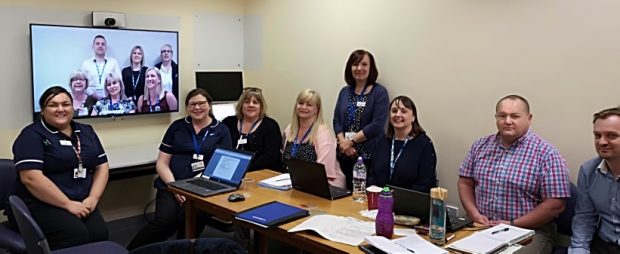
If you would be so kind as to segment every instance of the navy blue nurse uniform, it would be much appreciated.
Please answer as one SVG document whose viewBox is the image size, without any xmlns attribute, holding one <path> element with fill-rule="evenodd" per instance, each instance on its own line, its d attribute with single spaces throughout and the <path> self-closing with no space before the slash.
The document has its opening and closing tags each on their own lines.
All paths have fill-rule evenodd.
<svg viewBox="0 0 620 254">
<path fill-rule="evenodd" d="M 225 125 L 214 119 L 210 125 L 202 129 L 199 133 L 195 133 L 192 123 L 191 116 L 174 121 L 167 130 L 159 147 L 160 151 L 171 155 L 170 164 L 169 166 L 176 180 L 186 179 L 194 176 L 201 172 L 193 172 L 191 165 L 193 155 L 196 153 L 194 145 L 194 134 L 200 145 L 200 152 L 204 157 L 205 167 L 217 146 L 231 148 L 232 146 L 229 130 Z M 128 246 L 129 250 L 151 243 L 163 241 L 167 239 L 177 231 L 177 238 L 184 238 L 184 211 L 172 193 L 166 190 L 167 186 L 159 176 L 154 182 L 154 186 L 157 190 L 156 199 L 156 206 L 154 219 L 142 228 L 137 234 Z M 199 233 L 204 227 L 207 215 L 203 213 L 199 213 L 197 217 L 197 222 L 196 228 Z"/>
<path fill-rule="evenodd" d="M 72 121 L 71 125 L 73 130 L 72 136 L 67 136 L 42 120 L 31 124 L 23 129 L 13 144 L 13 150 L 15 165 L 18 172 L 24 170 L 41 170 L 44 176 L 48 178 L 71 200 L 80 202 L 88 197 L 93 181 L 93 175 L 97 166 L 108 162 L 107 157 L 98 137 L 90 125 L 82 124 Z M 62 248 L 89 242 L 108 240 L 108 230 L 102 217 L 97 208 L 87 217 L 81 219 L 61 208 L 45 203 L 33 196 L 18 178 L 16 185 L 16 194 L 24 200 L 35 219 L 43 231 L 52 249 Z M 83 178 L 75 178 L 74 171 L 78 166 L 78 159 L 74 149 L 77 145 L 78 137 L 80 141 L 80 155 L 87 175 Z"/>
</svg>

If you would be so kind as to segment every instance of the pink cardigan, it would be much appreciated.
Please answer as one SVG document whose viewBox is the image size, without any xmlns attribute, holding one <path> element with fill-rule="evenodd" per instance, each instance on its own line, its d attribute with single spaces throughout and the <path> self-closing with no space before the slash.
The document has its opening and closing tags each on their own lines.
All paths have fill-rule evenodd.
<svg viewBox="0 0 620 254">
<path fill-rule="evenodd" d="M 336 152 L 337 146 L 335 137 L 327 125 L 321 125 L 317 132 L 317 140 L 314 145 L 314 148 L 317 155 L 317 161 L 315 162 L 325 165 L 326 173 L 330 184 L 342 188 L 346 188 L 345 177 L 341 170 L 339 163 L 336 158 Z M 290 123 L 284 131 L 284 141 L 286 144 L 286 138 L 290 132 Z"/>
</svg>

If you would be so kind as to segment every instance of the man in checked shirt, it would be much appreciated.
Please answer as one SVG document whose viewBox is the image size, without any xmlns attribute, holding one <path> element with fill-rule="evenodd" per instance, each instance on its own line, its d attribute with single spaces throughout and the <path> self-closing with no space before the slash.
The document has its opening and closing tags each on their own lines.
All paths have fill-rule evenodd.
<svg viewBox="0 0 620 254">
<path fill-rule="evenodd" d="M 570 197 L 570 185 L 567 166 L 565 161 L 557 149 L 530 130 L 532 117 L 527 100 L 519 95 L 509 95 L 497 101 L 495 117 L 498 133 L 478 139 L 472 146 L 460 168 L 458 186 L 460 199 L 467 214 L 474 222 L 491 226 L 501 223 L 537 230 L 532 242 L 519 250 L 518 253 L 551 253 L 555 243 L 554 239 L 555 229 L 551 221 L 564 210 L 566 199 Z"/>
</svg>

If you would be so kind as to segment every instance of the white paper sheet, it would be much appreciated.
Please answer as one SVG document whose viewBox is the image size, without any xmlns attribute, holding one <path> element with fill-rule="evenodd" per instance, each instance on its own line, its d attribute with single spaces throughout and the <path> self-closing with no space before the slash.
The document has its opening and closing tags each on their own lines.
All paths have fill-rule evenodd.
<svg viewBox="0 0 620 254">
<path fill-rule="evenodd" d="M 353 218 L 330 215 L 315 215 L 302 223 L 291 229 L 287 232 L 296 232 L 306 230 L 313 230 L 326 239 L 332 241 L 343 243 L 354 246 L 361 244 L 364 240 L 364 237 L 373 235 L 375 232 L 375 227 L 373 222 L 365 222 Z"/>
<path fill-rule="evenodd" d="M 259 186 L 281 190 L 286 190 L 291 189 L 292 185 L 289 172 L 288 173 L 282 174 L 266 179 L 265 179 L 259 182 Z"/>
<path fill-rule="evenodd" d="M 392 240 L 396 244 L 406 249 L 414 251 L 415 253 L 434 254 L 448 254 L 448 251 L 445 250 L 431 243 L 418 235 L 409 235 L 409 236 Z"/>
<path fill-rule="evenodd" d="M 412 235 L 392 240 L 390 240 L 381 236 L 371 236 L 364 238 L 368 243 L 381 250 L 389 254 L 409 254 L 413 253 L 434 254 L 448 254 L 448 251 L 440 248 L 427 241 L 418 235 Z"/>
</svg>

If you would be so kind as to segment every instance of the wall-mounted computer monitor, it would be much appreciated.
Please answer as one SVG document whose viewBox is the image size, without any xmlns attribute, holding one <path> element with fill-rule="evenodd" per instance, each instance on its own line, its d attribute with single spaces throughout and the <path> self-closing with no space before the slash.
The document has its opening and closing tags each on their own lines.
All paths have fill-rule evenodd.
<svg viewBox="0 0 620 254">
<path fill-rule="evenodd" d="M 242 71 L 202 71 L 200 72 L 196 72 L 196 87 L 205 89 L 211 96 L 215 102 L 226 102 L 237 101 L 241 94 L 243 89 Z"/>
</svg>

